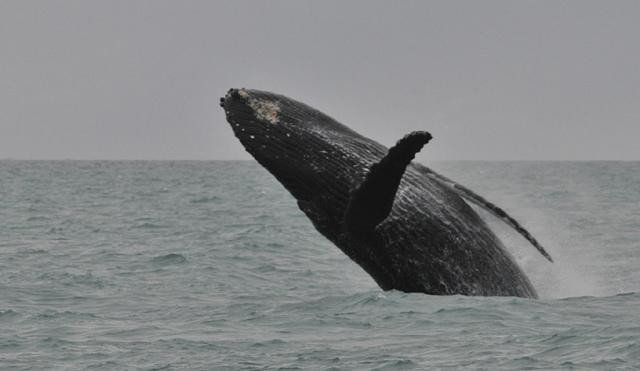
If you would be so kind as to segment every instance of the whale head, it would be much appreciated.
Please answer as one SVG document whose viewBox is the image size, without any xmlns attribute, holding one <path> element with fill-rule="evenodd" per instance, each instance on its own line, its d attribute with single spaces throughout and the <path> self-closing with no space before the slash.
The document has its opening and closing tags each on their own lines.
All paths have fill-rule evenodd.
<svg viewBox="0 0 640 371">
<path fill-rule="evenodd" d="M 297 199 L 299 207 L 307 214 L 317 228 L 321 230 L 321 225 L 331 225 L 330 230 L 336 230 L 335 226 L 341 223 L 351 190 L 359 185 L 371 165 L 379 160 L 385 153 L 385 147 L 359 134 L 319 111 L 307 105 L 281 95 L 263 91 L 243 89 L 231 89 L 220 101 L 233 132 L 247 151 L 265 168 Z"/>
</svg>

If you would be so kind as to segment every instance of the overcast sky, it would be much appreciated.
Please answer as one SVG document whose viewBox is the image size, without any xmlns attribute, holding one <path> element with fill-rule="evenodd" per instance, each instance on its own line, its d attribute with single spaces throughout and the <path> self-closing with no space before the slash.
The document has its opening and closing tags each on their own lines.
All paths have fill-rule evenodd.
<svg viewBox="0 0 640 371">
<path fill-rule="evenodd" d="M 421 153 L 418 160 L 567 160 L 584 159 L 640 160 L 640 1 L 235 1 L 45 1 L 1 0 L 0 5 L 0 158 L 44 159 L 249 159 L 225 120 L 217 100 L 232 86 L 274 91 L 308 103 L 367 136 L 389 145 L 411 130 L 429 130 L 435 138 Z"/>
</svg>

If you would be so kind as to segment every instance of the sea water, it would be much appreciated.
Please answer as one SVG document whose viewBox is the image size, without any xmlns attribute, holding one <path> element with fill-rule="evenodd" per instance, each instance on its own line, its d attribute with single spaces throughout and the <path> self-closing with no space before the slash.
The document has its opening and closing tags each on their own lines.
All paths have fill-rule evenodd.
<svg viewBox="0 0 640 371">
<path fill-rule="evenodd" d="M 240 369 L 382 370 L 405 369 L 640 369 L 640 162 L 447 162 L 427 164 L 504 208 L 538 238 L 556 260 L 547 263 L 524 239 L 490 216 L 479 210 L 529 276 L 542 298 L 538 300 L 507 297 L 432 296 L 380 290 L 369 276 L 316 231 L 284 188 L 255 162 L 20 161 L 0 160 L 0 369 L 119 370 L 142 369 Z"/>
</svg>

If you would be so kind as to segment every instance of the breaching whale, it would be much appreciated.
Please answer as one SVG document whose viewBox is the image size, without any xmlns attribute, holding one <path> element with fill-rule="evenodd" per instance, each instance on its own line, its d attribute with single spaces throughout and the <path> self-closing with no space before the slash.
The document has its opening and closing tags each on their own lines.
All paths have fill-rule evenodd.
<svg viewBox="0 0 640 371">
<path fill-rule="evenodd" d="M 406 292 L 418 292 L 436 295 L 468 295 L 537 297 L 534 287 L 494 233 L 465 200 L 485 209 L 514 228 L 528 240 L 551 262 L 551 257 L 523 227 L 501 209 L 468 189 L 422 165 L 411 161 L 432 136 L 426 132 L 413 132 L 403 137 L 390 149 L 360 134 L 310 106 L 278 94 L 258 90 L 232 89 L 220 101 L 235 135 L 248 152 L 290 192 L 317 230 L 366 271 L 383 290 L 395 289 Z"/>
</svg>

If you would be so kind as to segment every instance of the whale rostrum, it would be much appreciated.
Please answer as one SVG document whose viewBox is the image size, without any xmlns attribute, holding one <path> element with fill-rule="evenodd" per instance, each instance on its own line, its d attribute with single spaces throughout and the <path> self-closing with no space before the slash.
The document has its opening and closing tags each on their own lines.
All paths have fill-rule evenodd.
<svg viewBox="0 0 640 371">
<path fill-rule="evenodd" d="M 408 134 L 389 149 L 351 129 L 312 107 L 281 95 L 259 90 L 232 89 L 219 101 L 235 134 L 247 151 L 289 191 L 317 230 L 366 271 L 382 289 L 442 295 L 469 295 L 537 297 L 534 287 L 498 238 L 465 200 L 487 211 L 509 225 L 525 238 L 550 262 L 551 257 L 532 235 L 519 223 L 502 209 L 465 187 L 412 160 L 415 156 L 432 138 L 428 132 L 418 131 Z"/>
</svg>

